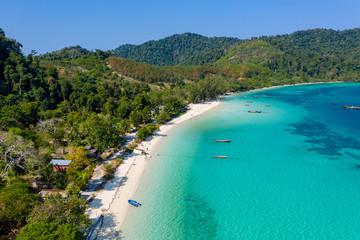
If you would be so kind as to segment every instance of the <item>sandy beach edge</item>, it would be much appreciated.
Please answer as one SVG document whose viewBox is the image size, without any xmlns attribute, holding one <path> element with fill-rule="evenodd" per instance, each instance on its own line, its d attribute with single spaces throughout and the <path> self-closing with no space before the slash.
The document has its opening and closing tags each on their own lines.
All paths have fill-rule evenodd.
<svg viewBox="0 0 360 240">
<path fill-rule="evenodd" d="M 96 239 L 114 239 L 118 237 L 121 231 L 121 227 L 126 218 L 127 213 L 130 206 L 126 200 L 132 199 L 136 193 L 138 187 L 141 182 L 147 164 L 159 143 L 165 138 L 167 133 L 173 128 L 181 123 L 192 119 L 218 107 L 221 103 L 220 99 L 208 102 L 188 105 L 188 109 L 186 113 L 161 126 L 159 131 L 155 132 L 152 136 L 141 142 L 132 155 L 127 157 L 124 162 L 117 170 L 115 174 L 115 179 L 106 185 L 103 191 L 99 193 L 96 197 L 101 204 L 91 204 L 88 213 L 91 219 L 97 224 L 98 220 L 102 217 L 102 222 L 96 231 Z M 313 84 L 342 83 L 340 82 L 315 82 L 311 83 L 303 83 L 288 85 L 283 85 L 268 87 L 241 92 L 235 92 L 234 95 L 243 94 L 247 92 L 254 92 L 269 89 L 291 86 Z"/>
<path fill-rule="evenodd" d="M 343 81 L 334 81 L 332 82 L 313 82 L 301 83 L 291 84 L 277 85 L 269 87 L 265 87 L 256 89 L 248 90 L 250 91 L 238 92 L 239 93 L 254 92 L 263 90 L 279 88 L 285 87 L 298 86 L 304 85 L 323 84 L 332 84 L 347 83 Z"/>
<path fill-rule="evenodd" d="M 90 203 L 90 207 L 87 212 L 87 213 L 93 221 L 98 229 L 94 231 L 95 238 L 88 238 L 91 239 L 114 239 L 119 236 L 121 227 L 125 219 L 130 206 L 127 200 L 133 198 L 141 181 L 143 175 L 146 169 L 147 164 L 159 143 L 165 138 L 169 130 L 179 125 L 179 124 L 199 116 L 221 105 L 221 100 L 215 100 L 202 103 L 190 104 L 187 107 L 188 110 L 182 115 L 161 126 L 159 131 L 154 132 L 154 134 L 140 143 L 131 155 L 125 158 L 124 163 L 116 170 L 115 177 L 111 182 L 107 183 L 103 190 L 96 196 L 95 201 Z M 97 224 L 101 219 L 101 223 Z"/>
</svg>

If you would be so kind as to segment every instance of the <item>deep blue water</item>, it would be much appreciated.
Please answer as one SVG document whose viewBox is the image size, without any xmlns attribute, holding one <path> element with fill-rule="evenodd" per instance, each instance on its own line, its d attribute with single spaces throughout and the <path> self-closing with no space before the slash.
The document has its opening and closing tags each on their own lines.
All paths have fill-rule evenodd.
<svg viewBox="0 0 360 240">
<path fill-rule="evenodd" d="M 342 105 L 360 105 L 360 84 L 318 84 L 287 87 L 256 91 L 226 98 L 222 106 L 202 116 L 182 124 L 172 130 L 158 148 L 157 152 L 153 155 L 135 198 L 143 203 L 143 208 L 131 208 L 122 229 L 124 239 L 335 239 L 360 239 L 360 110 L 345 110 Z M 231 143 L 216 143 L 214 139 L 232 139 Z M 214 155 L 227 155 L 228 159 L 214 159 Z M 261 113 L 247 113 L 258 109 Z"/>
</svg>

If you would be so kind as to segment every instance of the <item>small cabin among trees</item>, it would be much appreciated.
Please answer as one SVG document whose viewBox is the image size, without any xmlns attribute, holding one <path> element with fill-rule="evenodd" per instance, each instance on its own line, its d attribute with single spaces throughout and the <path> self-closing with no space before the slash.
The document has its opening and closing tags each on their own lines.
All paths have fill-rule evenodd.
<svg viewBox="0 0 360 240">
<path fill-rule="evenodd" d="M 52 159 L 50 163 L 51 165 L 52 163 L 54 167 L 54 171 L 56 172 L 60 172 L 58 171 L 64 170 L 68 168 L 70 163 L 73 161 L 71 160 L 56 159 Z"/>
</svg>

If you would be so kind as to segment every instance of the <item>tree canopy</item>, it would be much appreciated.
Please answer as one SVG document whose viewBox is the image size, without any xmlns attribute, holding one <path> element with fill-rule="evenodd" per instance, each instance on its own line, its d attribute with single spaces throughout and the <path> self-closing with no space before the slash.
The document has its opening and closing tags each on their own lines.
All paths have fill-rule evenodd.
<svg viewBox="0 0 360 240">
<path fill-rule="evenodd" d="M 120 46 L 114 50 L 114 56 L 131 59 L 140 62 L 147 63 L 152 65 L 165 66 L 183 65 L 188 59 L 195 55 L 209 53 L 220 50 L 225 51 L 223 50 L 241 41 L 237 38 L 217 37 L 211 38 L 192 33 L 185 33 L 181 34 L 176 34 L 157 41 L 151 41 L 138 45 L 132 45 L 128 44 Z"/>
<path fill-rule="evenodd" d="M 69 47 L 39 56 L 34 52 L 24 57 L 21 44 L 7 37 L 0 28 L 0 222 L 8 225 L 22 227 L 27 219 L 28 223 L 19 236 L 20 240 L 31 237 L 49 239 L 55 238 L 78 239 L 80 229 L 86 229 L 90 221 L 85 215 L 86 204 L 78 196 L 79 190 L 84 189 L 102 152 L 121 147 L 123 136 L 136 128 L 139 141 L 147 138 L 162 124 L 185 111 L 187 104 L 216 99 L 227 91 L 244 91 L 257 88 L 304 82 L 327 81 L 360 81 L 360 29 L 339 31 L 319 29 L 296 32 L 288 35 L 266 36 L 242 40 L 234 38 L 209 38 L 196 34 L 186 33 L 138 45 L 123 45 L 113 51 L 89 51 L 79 46 Z M 44 187 L 30 189 L 28 182 L 13 178 L 41 180 L 45 186 L 67 191 L 68 200 L 52 197 L 39 204 L 36 193 Z M 55 171 L 49 163 L 53 157 L 66 157 L 74 161 L 67 170 Z M 84 146 L 91 146 L 96 154 L 91 154 Z M 43 234 L 35 231 L 43 229 Z"/>
</svg>

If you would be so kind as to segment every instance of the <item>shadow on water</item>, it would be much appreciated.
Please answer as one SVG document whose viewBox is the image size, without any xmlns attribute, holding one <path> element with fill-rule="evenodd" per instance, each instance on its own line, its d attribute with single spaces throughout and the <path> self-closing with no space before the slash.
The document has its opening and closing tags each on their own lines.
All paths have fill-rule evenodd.
<svg viewBox="0 0 360 240">
<path fill-rule="evenodd" d="M 312 120 L 305 117 L 302 122 L 297 123 L 288 125 L 292 128 L 285 129 L 292 134 L 299 135 L 303 136 L 307 138 L 304 142 L 311 145 L 311 147 L 306 148 L 310 151 L 314 151 L 319 154 L 333 156 L 343 156 L 342 149 L 349 149 L 360 150 L 360 142 L 354 138 L 350 137 L 344 137 L 339 134 L 335 132 L 330 130 L 325 124 L 318 122 Z M 355 159 L 360 160 L 360 156 L 354 157 L 357 155 L 346 153 L 350 156 Z"/>
<path fill-rule="evenodd" d="M 308 87 L 293 86 L 288 89 L 288 91 L 284 91 L 280 89 L 278 93 L 274 90 L 273 92 L 266 92 L 266 93 L 263 97 L 267 99 L 271 99 L 282 102 L 286 102 L 286 103 L 299 106 L 299 105 L 303 105 L 307 108 L 311 107 L 311 103 L 320 96 L 323 95 L 329 96 L 333 94 L 333 92 L 337 90 L 339 88 L 333 87 L 327 87 L 325 92 L 323 88 L 308 89 L 310 88 Z M 323 84 L 315 84 L 319 86 Z M 324 86 L 326 85 L 325 83 Z"/>
<path fill-rule="evenodd" d="M 196 197 L 190 193 L 184 200 L 186 203 L 186 209 L 187 209 L 184 221 L 184 227 L 183 231 L 184 235 L 184 239 L 202 239 L 207 240 L 216 238 L 218 223 L 215 217 L 215 211 L 212 209 L 210 207 L 203 197 Z"/>
<path fill-rule="evenodd" d="M 351 153 L 347 151 L 345 153 L 351 157 L 357 160 L 360 160 L 360 156 L 356 154 Z"/>
<path fill-rule="evenodd" d="M 352 167 L 358 170 L 360 170 L 360 164 L 353 164 Z"/>
</svg>

